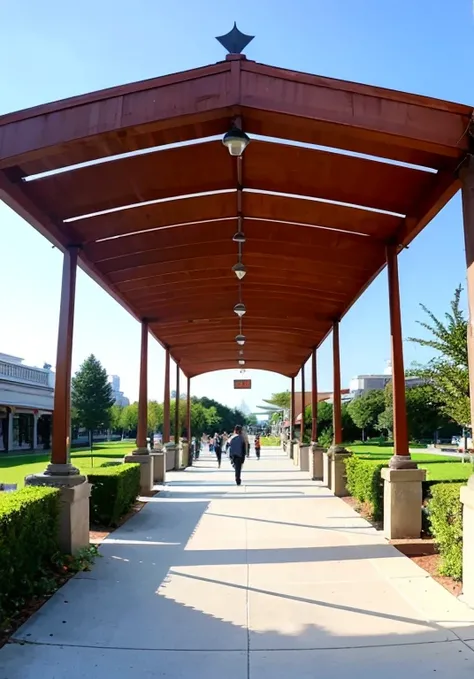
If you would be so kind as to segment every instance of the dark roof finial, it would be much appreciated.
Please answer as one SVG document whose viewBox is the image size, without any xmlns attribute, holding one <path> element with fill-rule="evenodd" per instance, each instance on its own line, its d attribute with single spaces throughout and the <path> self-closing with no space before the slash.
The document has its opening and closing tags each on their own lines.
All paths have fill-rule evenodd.
<svg viewBox="0 0 474 679">
<path fill-rule="evenodd" d="M 236 22 L 234 22 L 234 26 L 230 32 L 224 35 L 215 37 L 226 50 L 227 50 L 229 54 L 241 54 L 247 45 L 253 40 L 254 36 L 244 35 L 237 27 Z"/>
</svg>

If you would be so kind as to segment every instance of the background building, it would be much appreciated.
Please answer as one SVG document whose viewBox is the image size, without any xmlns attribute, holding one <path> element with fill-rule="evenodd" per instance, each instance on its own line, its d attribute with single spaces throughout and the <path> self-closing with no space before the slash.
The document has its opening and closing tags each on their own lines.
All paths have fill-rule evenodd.
<svg viewBox="0 0 474 679">
<path fill-rule="evenodd" d="M 120 377 L 117 375 L 110 375 L 108 379 L 112 389 L 112 397 L 114 398 L 115 404 L 124 407 L 130 404 L 129 400 L 120 389 Z"/>
<path fill-rule="evenodd" d="M 22 358 L 0 353 L 0 452 L 5 452 L 45 447 L 49 447 L 51 435 L 51 417 L 53 409 L 54 389 L 54 375 L 49 364 L 45 364 L 43 368 L 25 365 Z"/>
<path fill-rule="evenodd" d="M 363 394 L 371 390 L 380 389 L 384 389 L 387 384 L 392 380 L 392 368 L 391 361 L 387 361 L 387 366 L 382 374 L 376 374 L 360 375 L 351 379 L 349 387 L 350 397 L 354 398 Z M 408 388 L 421 385 L 424 381 L 416 377 L 406 377 L 405 381 L 407 389 Z"/>
</svg>

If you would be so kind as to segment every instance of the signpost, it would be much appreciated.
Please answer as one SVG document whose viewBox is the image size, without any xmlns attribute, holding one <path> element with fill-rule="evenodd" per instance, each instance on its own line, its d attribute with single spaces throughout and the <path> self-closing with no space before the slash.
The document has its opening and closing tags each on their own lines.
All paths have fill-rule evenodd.
<svg viewBox="0 0 474 679">
<path fill-rule="evenodd" d="M 234 380 L 234 389 L 251 389 L 251 380 L 249 379 L 242 379 L 238 380 Z"/>
</svg>

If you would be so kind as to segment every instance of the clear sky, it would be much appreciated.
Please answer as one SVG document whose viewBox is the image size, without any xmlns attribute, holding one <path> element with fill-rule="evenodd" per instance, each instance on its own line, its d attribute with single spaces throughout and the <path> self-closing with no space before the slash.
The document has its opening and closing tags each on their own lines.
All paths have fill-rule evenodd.
<svg viewBox="0 0 474 679">
<path fill-rule="evenodd" d="M 246 50 L 247 58 L 277 66 L 474 104 L 474 70 L 471 65 L 474 28 L 472 0 L 242 0 L 236 3 L 213 0 L 163 2 L 159 0 L 89 0 L 73 3 L 56 0 L 0 0 L 0 114 L 82 93 L 220 61 L 226 54 L 214 37 L 229 31 L 235 19 L 243 32 L 257 36 Z M 0 352 L 16 354 L 35 364 L 55 363 L 61 267 L 61 254 L 30 227 L 0 202 Z M 420 334 L 415 321 L 420 318 L 420 301 L 439 314 L 447 309 L 455 287 L 466 279 L 460 201 L 458 195 L 399 258 L 404 337 Z M 81 272 L 78 279 L 73 369 L 93 351 L 110 373 L 121 375 L 124 392 L 133 400 L 138 395 L 139 324 Z M 389 355 L 389 336 L 386 276 L 382 274 L 343 320 L 341 327 L 341 362 L 344 387 L 355 374 L 382 372 Z M 244 397 L 252 408 L 271 392 L 288 388 L 290 380 L 270 373 L 248 371 L 254 385 L 251 392 L 233 392 L 231 379 L 239 374 L 231 371 L 206 375 L 193 380 L 193 392 L 237 406 Z M 152 340 L 150 351 L 149 393 L 151 398 L 163 398 L 163 352 Z M 331 389 L 331 343 L 329 339 L 319 352 L 319 389 Z M 406 365 L 430 356 L 411 343 L 405 343 Z"/>
</svg>

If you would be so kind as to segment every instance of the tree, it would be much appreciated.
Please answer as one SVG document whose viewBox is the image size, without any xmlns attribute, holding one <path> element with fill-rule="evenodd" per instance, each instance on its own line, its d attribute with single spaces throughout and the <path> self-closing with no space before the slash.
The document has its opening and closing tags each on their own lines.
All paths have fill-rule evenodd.
<svg viewBox="0 0 474 679">
<path fill-rule="evenodd" d="M 124 407 L 122 411 L 121 420 L 121 426 L 123 430 L 128 432 L 132 431 L 136 431 L 138 424 L 138 402 L 133 403 Z"/>
<path fill-rule="evenodd" d="M 460 306 L 460 299 L 462 287 L 458 286 L 450 305 L 450 312 L 445 313 L 444 323 L 423 305 L 419 305 L 429 318 L 431 323 L 419 321 L 419 325 L 432 334 L 432 338 L 428 339 L 418 338 L 409 338 L 412 342 L 434 349 L 438 354 L 425 366 L 415 366 L 412 373 L 422 378 L 431 392 L 431 398 L 434 402 L 439 403 L 443 413 L 463 427 L 471 424 L 469 390 L 469 378 L 467 340 L 467 329 L 468 323 Z"/>
<path fill-rule="evenodd" d="M 122 422 L 122 413 L 123 407 L 115 403 L 110 409 L 110 418 L 109 425 L 111 430 L 114 431 L 121 430 L 123 435 Z"/>
<path fill-rule="evenodd" d="M 270 399 L 264 399 L 264 403 L 267 403 L 281 408 L 288 409 L 290 408 L 291 399 L 291 395 L 289 391 L 273 393 Z"/>
<path fill-rule="evenodd" d="M 92 435 L 94 430 L 107 427 L 110 423 L 111 409 L 114 404 L 111 386 L 107 378 L 107 372 L 92 353 L 82 364 L 79 370 L 72 379 L 72 385 L 71 400 L 77 422 L 83 427 L 89 431 L 92 443 Z"/>
<path fill-rule="evenodd" d="M 362 430 L 362 441 L 365 437 L 366 429 L 370 428 L 372 429 L 377 426 L 379 416 L 385 409 L 385 401 L 384 392 L 381 388 L 380 390 L 371 390 L 353 399 L 347 406 L 347 410 L 353 422 L 358 428 Z"/>
<path fill-rule="evenodd" d="M 258 424 L 258 422 L 256 414 L 251 414 L 246 417 L 246 424 L 252 426 L 257 426 Z"/>
<path fill-rule="evenodd" d="M 153 433 L 157 432 L 160 427 L 162 427 L 164 419 L 163 406 L 162 404 L 152 400 L 148 402 L 147 415 L 147 425 L 148 431 Z"/>
</svg>

